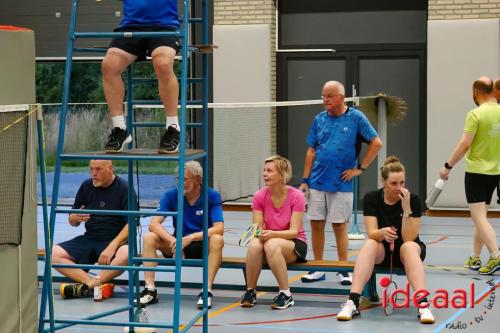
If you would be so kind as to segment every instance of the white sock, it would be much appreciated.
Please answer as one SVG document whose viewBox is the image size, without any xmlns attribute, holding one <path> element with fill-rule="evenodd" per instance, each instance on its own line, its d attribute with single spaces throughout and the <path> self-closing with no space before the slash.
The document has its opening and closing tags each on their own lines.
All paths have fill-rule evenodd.
<svg viewBox="0 0 500 333">
<path fill-rule="evenodd" d="M 113 116 L 111 117 L 112 123 L 113 128 L 118 127 L 124 130 L 126 130 L 125 118 L 124 115 L 120 115 L 116 116 Z"/>
<path fill-rule="evenodd" d="M 281 292 L 283 293 L 288 297 L 292 296 L 291 295 L 290 289 L 286 289 L 288 290 L 280 290 L 280 294 Z"/>
<path fill-rule="evenodd" d="M 178 116 L 167 116 L 166 119 L 166 128 L 170 127 L 170 126 L 174 125 L 174 128 L 175 126 L 178 131 L 180 127 L 179 124 Z"/>
<path fill-rule="evenodd" d="M 152 291 L 156 291 L 154 290 L 156 289 L 154 284 L 146 284 L 145 288 Z"/>
</svg>

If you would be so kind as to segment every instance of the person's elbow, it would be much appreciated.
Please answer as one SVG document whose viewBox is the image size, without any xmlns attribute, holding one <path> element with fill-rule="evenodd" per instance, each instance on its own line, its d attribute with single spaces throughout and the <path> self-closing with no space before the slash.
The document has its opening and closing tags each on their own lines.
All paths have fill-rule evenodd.
<svg viewBox="0 0 500 333">
<path fill-rule="evenodd" d="M 383 147 L 383 143 L 380 138 L 380 137 L 376 136 L 370 143 L 370 147 L 371 146 L 378 151 Z"/>
</svg>

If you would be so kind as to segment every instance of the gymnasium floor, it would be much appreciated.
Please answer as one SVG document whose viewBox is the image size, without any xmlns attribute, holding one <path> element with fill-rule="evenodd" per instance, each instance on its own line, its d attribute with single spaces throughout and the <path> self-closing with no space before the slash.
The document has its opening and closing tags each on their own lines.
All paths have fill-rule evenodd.
<svg viewBox="0 0 500 333">
<path fill-rule="evenodd" d="M 380 305 L 373 305 L 363 310 L 360 318 L 347 322 L 338 322 L 335 317 L 341 304 L 346 301 L 346 296 L 338 296 L 294 293 L 295 307 L 279 311 L 271 310 L 270 306 L 275 292 L 259 293 L 257 305 L 253 308 L 239 308 L 239 299 L 245 287 L 241 271 L 233 269 L 223 269 L 219 271 L 215 283 L 241 285 L 241 291 L 214 290 L 214 305 L 210 311 L 209 332 L 233 333 L 324 332 L 346 332 L 353 333 L 376 332 L 444 332 L 448 331 L 471 332 L 500 332 L 500 297 L 494 298 L 500 291 L 492 291 L 487 281 L 499 287 L 500 273 L 490 276 L 480 276 L 476 273 L 462 268 L 463 261 L 471 253 L 471 221 L 466 218 L 437 218 L 423 217 L 421 238 L 427 245 L 426 271 L 427 287 L 431 292 L 439 288 L 445 288 L 452 295 L 452 290 L 458 288 L 468 289 L 472 281 L 475 288 L 475 307 L 464 309 L 433 309 L 436 323 L 432 325 L 423 325 L 418 322 L 415 308 L 396 309 L 391 317 L 386 317 Z M 54 298 L 57 319 L 76 319 L 96 313 L 106 311 L 126 304 L 127 286 L 116 286 L 116 297 L 95 304 L 92 299 L 62 300 L 57 293 Z M 237 245 L 240 234 L 250 221 L 251 214 L 247 212 L 225 212 L 225 241 L 224 256 L 245 256 L 245 249 Z M 163 322 L 172 320 L 173 297 L 171 288 L 160 288 L 160 303 L 148 307 L 150 322 Z M 195 304 L 199 289 L 183 289 L 181 304 L 181 322 L 188 322 L 197 311 Z M 56 222 L 55 243 L 84 232 L 82 227 L 74 228 L 67 223 L 65 216 L 60 215 Z M 60 332 L 123 332 L 122 327 L 73 326 Z M 185 268 L 182 273 L 183 281 L 199 282 L 201 274 L 200 268 Z M 340 284 L 334 273 L 329 273 L 326 280 L 309 285 L 327 288 L 339 288 Z M 327 230 L 327 243 L 325 259 L 336 259 L 332 230 Z M 275 281 L 270 271 L 263 271 L 258 285 L 275 286 Z M 362 241 L 350 241 L 350 259 L 354 260 Z M 300 272 L 289 272 L 291 286 L 300 286 Z M 157 281 L 172 281 L 171 273 L 158 274 Z M 128 320 L 128 313 L 124 312 L 105 319 Z M 42 223 L 39 217 L 39 248 L 43 247 Z M 500 219 L 491 219 L 498 235 L 500 235 Z M 395 277 L 399 287 L 404 285 L 405 277 Z M 201 327 L 194 327 L 188 332 L 202 332 Z M 310 237 L 310 225 L 305 221 L 306 232 Z M 142 223 L 144 232 L 148 226 L 145 219 Z M 43 263 L 39 263 L 39 272 L 43 271 Z M 483 249 L 483 262 L 488 258 Z M 312 250 L 309 249 L 308 258 L 312 258 Z M 379 295 L 383 293 L 379 285 Z M 156 332 L 169 332 L 161 329 Z"/>
</svg>

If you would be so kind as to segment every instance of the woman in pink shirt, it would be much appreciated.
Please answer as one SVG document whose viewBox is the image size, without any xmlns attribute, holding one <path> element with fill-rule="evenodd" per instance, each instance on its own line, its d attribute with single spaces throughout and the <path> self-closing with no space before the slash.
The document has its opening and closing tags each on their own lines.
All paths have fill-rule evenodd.
<svg viewBox="0 0 500 333">
<path fill-rule="evenodd" d="M 306 236 L 303 227 L 303 218 L 305 207 L 305 199 L 303 193 L 287 184 L 292 174 L 290 161 L 278 155 L 269 157 L 265 161 L 263 175 L 265 187 L 254 194 L 252 207 L 253 223 L 259 226 L 260 234 L 250 242 L 247 254 L 246 269 L 247 292 L 242 296 L 241 307 L 253 307 L 256 301 L 256 284 L 262 268 L 263 263 L 267 263 L 271 269 L 278 282 L 280 293 L 273 299 L 272 309 L 284 309 L 294 305 L 294 301 L 291 295 L 288 284 L 287 264 L 289 263 L 305 261 L 307 250 Z"/>
</svg>

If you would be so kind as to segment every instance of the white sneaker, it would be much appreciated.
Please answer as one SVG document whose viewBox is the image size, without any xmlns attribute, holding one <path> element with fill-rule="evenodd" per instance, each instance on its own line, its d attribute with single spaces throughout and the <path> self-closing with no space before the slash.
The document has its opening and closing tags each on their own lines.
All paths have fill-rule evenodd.
<svg viewBox="0 0 500 333">
<path fill-rule="evenodd" d="M 203 292 L 200 292 L 198 296 L 197 306 L 199 310 L 203 308 Z M 207 297 L 208 309 L 211 309 L 212 305 L 212 302 L 213 294 L 210 292 L 209 291 Z"/>
<path fill-rule="evenodd" d="M 433 324 L 435 321 L 435 319 L 431 311 L 431 308 L 429 307 L 425 307 L 427 308 L 419 308 L 418 311 L 418 317 L 420 318 L 420 322 L 426 324 Z"/>
<path fill-rule="evenodd" d="M 339 272 L 338 271 L 337 276 L 339 279 L 341 284 L 346 286 L 352 284 L 352 274 L 351 272 L 345 273 L 347 272 Z"/>
<path fill-rule="evenodd" d="M 356 307 L 353 301 L 349 300 L 341 306 L 341 310 L 340 311 L 337 315 L 337 320 L 340 321 L 348 321 L 352 319 L 353 317 L 358 316 L 360 315 L 360 311 Z"/>
<path fill-rule="evenodd" d="M 307 283 L 325 280 L 326 278 L 326 276 L 324 272 L 319 272 L 311 271 L 301 277 L 301 281 L 305 283 Z"/>
</svg>

